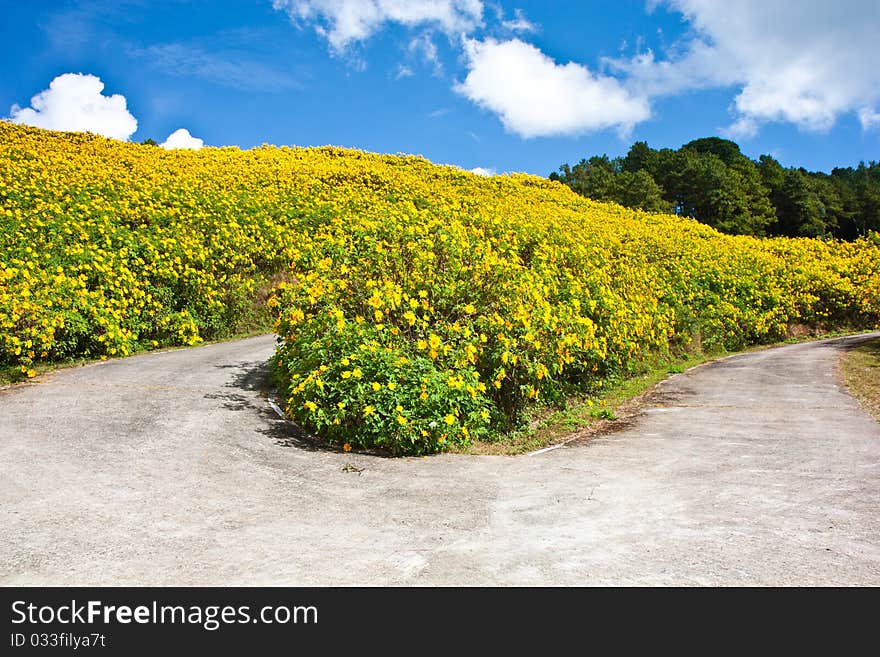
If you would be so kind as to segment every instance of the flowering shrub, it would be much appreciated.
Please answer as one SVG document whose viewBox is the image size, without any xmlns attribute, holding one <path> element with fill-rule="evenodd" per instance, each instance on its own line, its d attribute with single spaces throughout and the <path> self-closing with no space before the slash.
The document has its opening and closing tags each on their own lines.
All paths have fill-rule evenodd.
<svg viewBox="0 0 880 657">
<path fill-rule="evenodd" d="M 792 323 L 875 327 L 880 317 L 880 239 L 875 235 L 850 243 L 726 236 L 688 219 L 643 213 L 578 197 L 561 184 L 523 174 L 485 178 L 413 157 L 385 156 L 335 148 L 208 148 L 197 152 L 171 151 L 80 134 L 50 132 L 0 123 L 0 362 L 33 374 L 33 363 L 78 355 L 113 356 L 163 344 L 193 344 L 275 319 L 280 342 L 275 359 L 290 416 L 334 444 L 385 449 L 394 453 L 423 453 L 498 435 L 518 424 L 529 404 L 600 384 L 606 376 L 626 371 L 647 354 L 691 343 L 730 348 L 781 339 Z"/>
</svg>

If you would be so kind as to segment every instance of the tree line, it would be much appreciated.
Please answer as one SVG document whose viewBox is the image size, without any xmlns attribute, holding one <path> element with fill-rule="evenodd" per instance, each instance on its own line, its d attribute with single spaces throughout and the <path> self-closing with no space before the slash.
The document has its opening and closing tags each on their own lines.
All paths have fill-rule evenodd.
<svg viewBox="0 0 880 657">
<path fill-rule="evenodd" d="M 628 207 L 691 217 L 727 233 L 762 236 L 829 237 L 851 240 L 872 231 L 880 231 L 880 163 L 873 161 L 854 167 L 834 168 L 830 174 L 808 171 L 802 168 L 785 168 L 770 155 L 761 155 L 757 161 L 746 157 L 735 142 L 715 137 L 693 140 L 677 150 L 666 148 L 655 150 L 642 141 L 634 143 L 625 156 L 611 159 L 605 155 L 583 159 L 575 165 L 564 164 L 548 177 L 564 183 L 577 193 L 595 200 L 616 202 Z"/>
</svg>

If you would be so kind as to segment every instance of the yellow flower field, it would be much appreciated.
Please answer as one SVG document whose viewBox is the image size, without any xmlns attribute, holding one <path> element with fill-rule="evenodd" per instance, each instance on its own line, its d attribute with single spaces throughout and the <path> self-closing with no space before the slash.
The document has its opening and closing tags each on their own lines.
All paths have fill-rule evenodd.
<svg viewBox="0 0 880 657">
<path fill-rule="evenodd" d="M 336 148 L 207 148 L 200 151 L 170 151 L 88 135 L 51 132 L 0 122 L 0 365 L 15 365 L 27 377 L 36 363 L 76 356 L 113 357 L 160 345 L 193 344 L 273 322 L 281 340 L 275 359 L 291 417 L 329 441 L 351 447 L 377 447 L 396 453 L 426 453 L 479 438 L 490 439 L 518 425 L 528 405 L 594 387 L 610 375 L 626 372 L 642 357 L 693 343 L 730 348 L 781 339 L 791 324 L 872 327 L 880 322 L 880 235 L 849 243 L 725 236 L 691 220 L 665 215 L 652 215 L 582 199 L 559 183 L 524 175 L 482 177 L 411 156 L 378 155 Z"/>
</svg>

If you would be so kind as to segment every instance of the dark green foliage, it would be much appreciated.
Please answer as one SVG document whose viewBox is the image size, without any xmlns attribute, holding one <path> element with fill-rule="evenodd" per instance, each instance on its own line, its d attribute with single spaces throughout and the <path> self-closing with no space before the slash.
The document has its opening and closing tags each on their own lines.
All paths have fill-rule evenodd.
<svg viewBox="0 0 880 657">
<path fill-rule="evenodd" d="M 688 149 L 695 152 L 703 154 L 712 154 L 718 157 L 725 165 L 730 166 L 745 158 L 742 154 L 738 145 L 732 141 L 715 137 L 710 137 L 694 140 L 683 146 L 682 149 Z"/>
<path fill-rule="evenodd" d="M 587 160 L 582 160 L 577 164 L 571 167 L 566 163 L 559 168 L 560 174 L 554 173 L 550 174 L 550 180 L 558 180 L 569 186 L 578 194 L 597 200 L 607 201 L 614 200 L 610 197 L 611 189 L 611 184 L 617 172 L 616 167 L 606 155 L 601 156 L 594 156 Z"/>
<path fill-rule="evenodd" d="M 558 173 L 550 173 L 550 179 L 563 182 L 579 194 L 597 200 L 615 202 L 625 206 L 655 212 L 672 212 L 672 204 L 663 199 L 663 191 L 648 171 L 642 169 L 624 170 L 620 160 L 611 160 L 606 156 L 592 156 L 589 160 L 582 160 L 572 167 L 566 164 L 562 165 Z"/>
<path fill-rule="evenodd" d="M 694 218 L 728 234 L 773 235 L 837 238 L 851 240 L 880 229 L 880 163 L 862 163 L 856 168 L 835 168 L 830 174 L 783 167 L 771 156 L 762 154 L 756 162 L 743 155 L 735 142 L 715 137 L 692 140 L 679 149 L 652 149 L 644 142 L 635 142 L 624 157 L 611 159 L 604 155 L 582 160 L 574 166 L 564 164 L 549 178 L 563 182 L 579 194 L 599 201 L 612 201 L 628 207 L 655 212 L 669 212 Z"/>
<path fill-rule="evenodd" d="M 634 172 L 622 171 L 614 177 L 610 186 L 611 192 L 611 199 L 624 206 L 636 208 L 651 212 L 662 212 L 667 213 L 672 212 L 672 204 L 663 198 L 663 190 L 646 170 L 639 170 Z"/>
</svg>

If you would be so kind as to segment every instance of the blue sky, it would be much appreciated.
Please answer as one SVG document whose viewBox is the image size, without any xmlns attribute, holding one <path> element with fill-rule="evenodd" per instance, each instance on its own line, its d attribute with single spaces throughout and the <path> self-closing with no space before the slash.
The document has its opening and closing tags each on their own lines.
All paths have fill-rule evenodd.
<svg viewBox="0 0 880 657">
<path fill-rule="evenodd" d="M 138 142 L 150 137 L 161 143 L 180 128 L 168 146 L 284 144 L 352 146 L 372 151 L 418 153 L 436 162 L 497 171 L 524 171 L 545 175 L 562 164 L 595 154 L 621 155 L 635 139 L 655 147 L 677 147 L 694 138 L 716 135 L 734 138 L 749 156 L 771 153 L 785 165 L 824 170 L 880 158 L 880 69 L 876 64 L 876 44 L 880 42 L 880 4 L 874 0 L 819 1 L 755 0 L 599 0 L 575 2 L 512 0 L 113 0 L 24 2 L 0 0 L 0 35 L 7 48 L 0 67 L 0 117 L 56 129 L 88 130 Z"/>
</svg>

